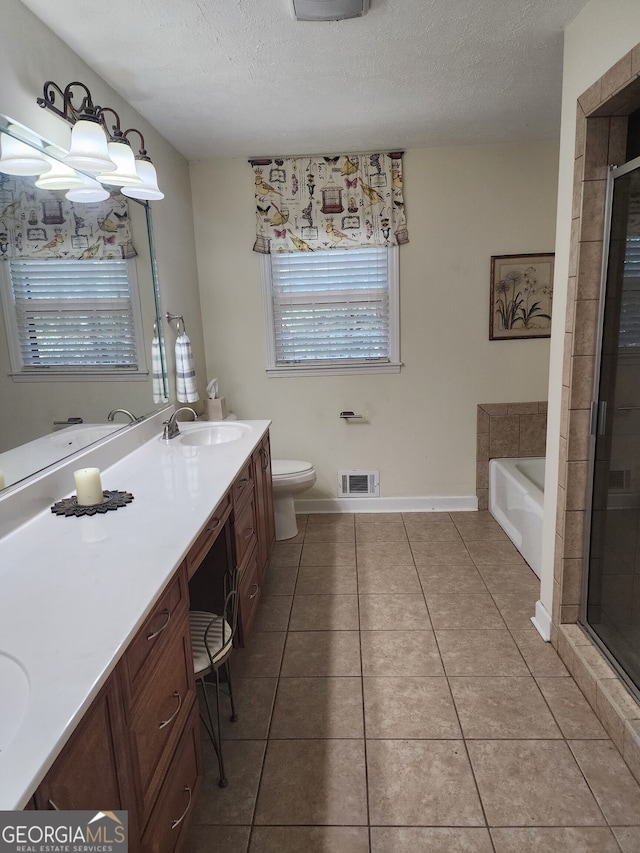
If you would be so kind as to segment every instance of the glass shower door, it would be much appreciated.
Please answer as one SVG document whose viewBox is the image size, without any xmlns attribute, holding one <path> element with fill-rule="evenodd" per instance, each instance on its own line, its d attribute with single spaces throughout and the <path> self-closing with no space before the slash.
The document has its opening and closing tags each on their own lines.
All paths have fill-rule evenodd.
<svg viewBox="0 0 640 853">
<path fill-rule="evenodd" d="M 640 691 L 640 159 L 612 170 L 609 189 L 610 223 L 607 268 L 600 301 L 601 341 L 596 400 L 592 407 L 592 489 L 586 600 L 583 618 L 588 630 L 628 683 Z"/>
</svg>

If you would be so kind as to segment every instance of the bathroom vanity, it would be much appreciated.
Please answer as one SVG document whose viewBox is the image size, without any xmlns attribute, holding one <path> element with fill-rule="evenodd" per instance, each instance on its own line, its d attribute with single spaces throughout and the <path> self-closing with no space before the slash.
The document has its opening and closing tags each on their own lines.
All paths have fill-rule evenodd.
<svg viewBox="0 0 640 853">
<path fill-rule="evenodd" d="M 274 534 L 268 420 L 239 423 L 241 436 L 225 444 L 206 444 L 206 424 L 179 424 L 182 437 L 163 442 L 157 433 L 102 473 L 104 488 L 131 491 L 135 501 L 115 512 L 89 518 L 59 518 L 44 510 L 0 541 L 3 595 L 0 601 L 0 654 L 20 666 L 28 678 L 28 692 L 20 719 L 13 719 L 14 732 L 2 724 L 4 697 L 0 703 L 0 808 L 128 810 L 130 850 L 169 852 L 179 849 L 186 837 L 202 777 L 201 740 L 188 625 L 188 607 L 215 606 L 221 573 L 232 561 L 240 568 L 239 643 L 247 641 L 260 599 Z"/>
</svg>

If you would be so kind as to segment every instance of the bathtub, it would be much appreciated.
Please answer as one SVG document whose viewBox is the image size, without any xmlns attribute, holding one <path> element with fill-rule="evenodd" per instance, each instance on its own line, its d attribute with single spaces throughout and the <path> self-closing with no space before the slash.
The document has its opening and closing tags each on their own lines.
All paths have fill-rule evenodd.
<svg viewBox="0 0 640 853">
<path fill-rule="evenodd" d="M 489 464 L 489 510 L 539 578 L 541 575 L 541 559 L 544 491 L 545 461 L 544 457 L 490 459 Z"/>
</svg>

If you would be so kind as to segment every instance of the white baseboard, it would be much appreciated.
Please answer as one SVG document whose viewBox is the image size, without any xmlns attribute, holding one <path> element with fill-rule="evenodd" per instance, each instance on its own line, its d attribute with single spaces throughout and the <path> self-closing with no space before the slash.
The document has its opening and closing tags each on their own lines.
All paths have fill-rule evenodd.
<svg viewBox="0 0 640 853">
<path fill-rule="evenodd" d="M 537 600 L 535 607 L 535 615 L 531 619 L 534 626 L 546 642 L 550 642 L 552 620 L 550 615 L 546 609 L 542 604 L 540 600 Z"/>
<path fill-rule="evenodd" d="M 462 511 L 477 511 L 478 507 L 477 496 L 444 496 L 369 498 L 355 497 L 343 498 L 305 499 L 296 500 L 295 505 L 296 513 L 300 514 L 311 513 L 352 513 L 365 512 L 370 513 L 393 512 L 439 512 Z"/>
</svg>

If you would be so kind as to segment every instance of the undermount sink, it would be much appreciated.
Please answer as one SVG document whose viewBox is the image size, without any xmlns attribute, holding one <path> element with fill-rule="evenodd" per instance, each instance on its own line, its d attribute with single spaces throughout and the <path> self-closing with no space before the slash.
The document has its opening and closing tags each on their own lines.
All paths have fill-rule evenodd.
<svg viewBox="0 0 640 853">
<path fill-rule="evenodd" d="M 26 673 L 22 666 L 17 660 L 10 656 L 0 652 L 0 753 L 9 746 L 20 727 L 24 715 L 27 709 L 30 693 L 29 681 Z"/>
<path fill-rule="evenodd" d="M 184 445 L 193 446 L 212 446 L 240 440 L 249 432 L 250 428 L 244 424 L 232 423 L 218 423 L 206 422 L 199 424 L 180 424 L 181 433 L 178 440 Z"/>
</svg>

